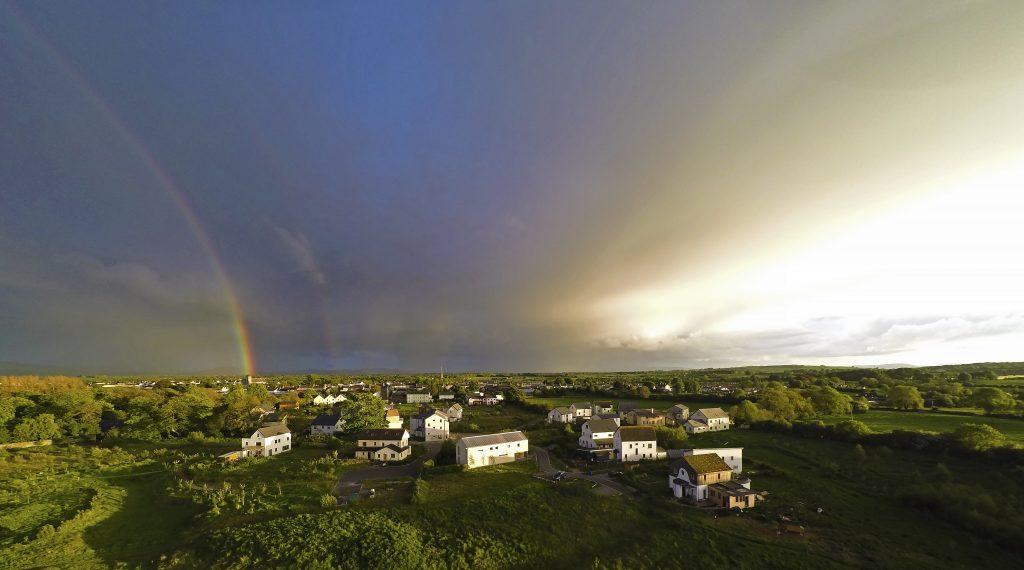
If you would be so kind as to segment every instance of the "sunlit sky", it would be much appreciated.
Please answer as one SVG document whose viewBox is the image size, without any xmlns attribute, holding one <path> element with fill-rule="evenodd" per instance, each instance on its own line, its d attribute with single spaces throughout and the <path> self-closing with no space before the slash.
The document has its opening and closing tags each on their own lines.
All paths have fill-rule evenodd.
<svg viewBox="0 0 1024 570">
<path fill-rule="evenodd" d="M 0 2 L 0 361 L 110 372 L 279 371 L 388 368 L 410 370 L 618 370 L 779 363 L 873 365 L 1024 360 L 1024 4 L 1017 2 L 444 2 L 340 3 L 339 2 Z"/>
</svg>

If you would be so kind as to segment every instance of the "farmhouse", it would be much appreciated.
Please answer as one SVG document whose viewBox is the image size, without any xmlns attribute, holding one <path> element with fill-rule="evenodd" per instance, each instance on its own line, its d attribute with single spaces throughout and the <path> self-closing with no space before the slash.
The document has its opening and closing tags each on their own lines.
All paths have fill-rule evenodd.
<svg viewBox="0 0 1024 570">
<path fill-rule="evenodd" d="M 613 447 L 614 443 L 614 434 L 619 428 L 618 424 L 613 420 L 609 419 L 591 419 L 584 423 L 582 427 L 582 434 L 579 440 L 579 447 L 586 449 L 608 449 Z"/>
<path fill-rule="evenodd" d="M 460 403 L 452 403 L 444 412 L 448 417 L 450 422 L 453 421 L 461 421 L 463 409 Z"/>
<path fill-rule="evenodd" d="M 442 412 L 432 408 L 428 408 L 410 419 L 410 425 L 412 433 L 415 437 L 423 438 L 426 441 L 442 441 L 448 439 L 449 431 L 449 418 Z"/>
<path fill-rule="evenodd" d="M 581 418 L 585 419 L 591 417 L 592 413 L 592 404 L 588 402 L 582 403 L 574 403 L 569 406 L 569 409 L 575 418 Z"/>
<path fill-rule="evenodd" d="M 728 430 L 730 427 L 730 419 L 727 413 L 720 408 L 707 408 L 700 409 L 693 413 L 690 418 L 691 421 L 697 421 L 706 424 L 709 431 L 717 431 Z"/>
<path fill-rule="evenodd" d="M 569 408 L 562 406 L 550 410 L 547 416 L 547 423 L 572 423 L 575 417 L 573 413 Z"/>
<path fill-rule="evenodd" d="M 316 417 L 310 425 L 310 435 L 332 435 L 341 430 L 344 423 L 340 413 L 335 413 L 331 414 L 321 414 Z"/>
<path fill-rule="evenodd" d="M 242 439 L 242 448 L 248 451 L 250 456 L 258 457 L 271 456 L 286 452 L 291 449 L 291 432 L 284 424 L 270 424 L 257 429 L 250 437 Z"/>
<path fill-rule="evenodd" d="M 402 418 L 399 411 L 396 409 L 392 408 L 387 410 L 385 414 L 385 418 L 387 425 L 388 429 L 398 429 L 402 428 L 403 422 Z"/>
<path fill-rule="evenodd" d="M 506 463 L 525 458 L 528 452 L 528 438 L 520 431 L 464 437 L 456 444 L 456 458 L 458 464 L 466 465 L 470 468 Z"/>
<path fill-rule="evenodd" d="M 367 429 L 359 433 L 357 437 L 357 447 L 355 453 L 356 458 L 379 460 L 394 460 L 407 458 L 410 452 L 409 443 L 409 432 L 404 429 Z M 395 449 L 384 449 L 392 446 Z"/>
<path fill-rule="evenodd" d="M 656 433 L 654 427 L 623 426 L 614 433 L 613 442 L 616 457 L 622 462 L 645 460 L 652 460 L 657 459 L 658 453 L 656 442 Z"/>
</svg>

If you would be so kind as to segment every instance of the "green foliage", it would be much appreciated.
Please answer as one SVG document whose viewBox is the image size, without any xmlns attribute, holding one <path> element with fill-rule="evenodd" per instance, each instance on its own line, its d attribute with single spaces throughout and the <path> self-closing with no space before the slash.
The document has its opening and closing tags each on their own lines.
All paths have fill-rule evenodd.
<svg viewBox="0 0 1024 570">
<path fill-rule="evenodd" d="M 657 445 L 667 449 L 678 449 L 684 447 L 688 439 L 688 435 L 683 427 L 675 427 L 657 426 L 656 431 Z"/>
<path fill-rule="evenodd" d="M 411 499 L 411 504 L 422 504 L 426 502 L 429 496 L 430 486 L 428 482 L 419 478 L 415 480 L 413 493 Z"/>
<path fill-rule="evenodd" d="M 833 426 L 834 431 L 838 436 L 846 438 L 850 440 L 855 440 L 871 433 L 871 429 L 864 423 L 856 420 L 844 420 L 837 423 Z"/>
<path fill-rule="evenodd" d="M 452 465 L 456 463 L 456 446 L 454 441 L 449 439 L 444 441 L 434 461 L 437 466 Z"/>
<path fill-rule="evenodd" d="M 805 396 L 809 399 L 815 411 L 820 414 L 825 415 L 849 415 L 852 411 L 852 398 L 839 392 L 835 389 L 831 387 L 826 386 L 813 388 L 805 392 Z"/>
<path fill-rule="evenodd" d="M 53 415 L 48 413 L 33 417 L 24 419 L 15 426 L 13 433 L 14 439 L 20 441 L 27 441 L 49 439 L 57 438 L 61 436 L 61 431 Z"/>
<path fill-rule="evenodd" d="M 345 415 L 345 429 L 349 432 L 356 432 L 366 429 L 386 427 L 385 402 L 376 394 L 365 392 L 355 392 L 350 394 L 347 400 L 342 404 Z"/>
<path fill-rule="evenodd" d="M 974 389 L 972 397 L 973 402 L 987 413 L 991 413 L 1005 411 L 1012 411 L 1017 405 L 1017 401 L 1009 394 L 997 388 L 991 387 L 983 387 Z"/>
<path fill-rule="evenodd" d="M 1005 445 L 1006 441 L 1005 435 L 989 425 L 981 424 L 968 423 L 960 425 L 953 433 L 953 439 L 959 446 L 965 449 L 975 451 L 981 451 Z"/>
<path fill-rule="evenodd" d="M 296 567 L 316 569 L 367 570 L 411 569 L 428 568 L 431 561 L 442 559 L 430 540 L 413 525 L 397 520 L 385 512 L 357 512 L 340 510 L 318 515 L 302 515 L 224 529 L 213 533 L 201 547 L 213 561 L 212 568 L 238 569 L 276 567 Z"/>
<path fill-rule="evenodd" d="M 890 387 L 887 395 L 888 401 L 894 408 L 908 410 L 921 409 L 924 405 L 924 401 L 917 387 L 904 385 Z"/>
</svg>

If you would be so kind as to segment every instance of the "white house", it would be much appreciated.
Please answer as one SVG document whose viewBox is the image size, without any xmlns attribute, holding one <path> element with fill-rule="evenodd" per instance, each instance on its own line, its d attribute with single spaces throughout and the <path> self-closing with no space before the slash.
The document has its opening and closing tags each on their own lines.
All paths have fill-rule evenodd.
<svg viewBox="0 0 1024 570">
<path fill-rule="evenodd" d="M 687 420 L 683 425 L 685 431 L 689 434 L 695 434 L 702 433 L 708 431 L 708 427 L 705 423 L 695 420 Z"/>
<path fill-rule="evenodd" d="M 356 458 L 383 460 L 403 459 L 409 455 L 409 432 L 404 429 L 367 429 L 359 433 L 357 437 L 357 447 L 355 453 Z M 384 457 L 377 453 L 388 446 L 396 448 L 390 452 L 385 450 L 384 454 L 393 456 Z"/>
<path fill-rule="evenodd" d="M 276 455 L 291 450 L 291 432 L 284 424 L 271 424 L 257 429 L 250 437 L 242 439 L 242 448 L 248 450 L 250 456 L 260 457 Z"/>
<path fill-rule="evenodd" d="M 703 423 L 708 426 L 708 431 L 717 431 L 728 430 L 730 427 L 730 419 L 727 413 L 720 408 L 704 408 L 696 411 L 690 417 L 690 421 L 697 421 Z"/>
<path fill-rule="evenodd" d="M 592 404 L 588 401 L 583 403 L 573 403 L 569 406 L 569 410 L 572 412 L 574 417 L 578 419 L 587 419 L 591 417 L 592 413 Z"/>
<path fill-rule="evenodd" d="M 646 460 L 654 460 L 658 458 L 658 452 L 656 440 L 656 431 L 654 427 L 625 426 L 620 428 L 614 433 L 613 441 L 616 457 L 622 462 Z"/>
<path fill-rule="evenodd" d="M 614 433 L 619 429 L 619 425 L 615 420 L 609 419 L 590 419 L 583 424 L 582 429 L 582 434 L 579 440 L 579 447 L 587 449 L 605 449 L 612 448 L 614 444 Z"/>
<path fill-rule="evenodd" d="M 452 403 L 444 412 L 448 417 L 450 422 L 453 421 L 460 421 L 462 418 L 463 409 L 460 403 Z"/>
<path fill-rule="evenodd" d="M 742 462 L 743 448 L 703 448 L 699 449 L 684 449 L 680 450 L 682 456 L 708 454 L 715 454 L 722 458 L 735 474 L 742 473 L 743 469 Z"/>
<path fill-rule="evenodd" d="M 442 441 L 448 439 L 449 433 L 449 418 L 442 412 L 431 408 L 423 411 L 419 414 L 411 417 L 410 422 L 410 427 L 414 436 L 422 438 L 426 441 Z"/>
<path fill-rule="evenodd" d="M 310 423 L 310 435 L 332 435 L 342 429 L 344 421 L 339 412 L 332 414 L 320 414 Z"/>
<path fill-rule="evenodd" d="M 501 399 L 496 396 L 475 396 L 467 398 L 467 404 L 471 406 L 476 405 L 496 405 L 500 403 Z"/>
<path fill-rule="evenodd" d="M 402 428 L 403 422 L 400 412 L 396 409 L 391 408 L 386 411 L 386 421 L 388 429 L 398 429 Z"/>
<path fill-rule="evenodd" d="M 547 423 L 572 423 L 575 417 L 574 413 L 567 407 L 560 406 L 549 411 L 547 418 Z"/>
<path fill-rule="evenodd" d="M 520 431 L 493 434 L 462 437 L 456 445 L 456 458 L 458 464 L 466 465 L 470 468 L 506 463 L 525 458 L 528 452 L 528 438 Z"/>
</svg>

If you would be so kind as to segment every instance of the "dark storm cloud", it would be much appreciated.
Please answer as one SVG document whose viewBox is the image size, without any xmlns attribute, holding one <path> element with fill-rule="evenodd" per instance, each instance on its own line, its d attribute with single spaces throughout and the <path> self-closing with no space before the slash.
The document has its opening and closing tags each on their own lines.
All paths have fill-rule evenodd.
<svg viewBox="0 0 1024 570">
<path fill-rule="evenodd" d="M 0 4 L 0 184 L 0 360 L 136 369 L 179 371 L 238 367 L 237 339 L 217 268 L 222 265 L 251 333 L 258 370 L 376 366 L 418 369 L 613 369 L 743 363 L 775 359 L 864 359 L 912 352 L 924 362 L 942 351 L 914 352 L 971 339 L 1020 334 L 1021 295 L 988 287 L 974 296 L 1002 302 L 949 305 L 958 281 L 929 265 L 931 283 L 945 284 L 928 306 L 915 306 L 918 267 L 887 277 L 899 291 L 872 284 L 850 294 L 858 259 L 820 256 L 809 270 L 788 258 L 925 195 L 952 176 L 937 164 L 971 168 L 1003 155 L 1024 121 L 1014 110 L 1022 11 L 1012 5 L 978 7 L 909 2 L 898 9 L 882 3 L 683 3 L 641 6 L 599 2 L 421 4 L 160 4 L 64 2 Z M 1014 268 L 970 270 L 1012 290 Z M 867 265 L 899 247 L 873 243 Z M 183 218 L 182 202 L 195 213 L 199 232 Z"/>
</svg>

